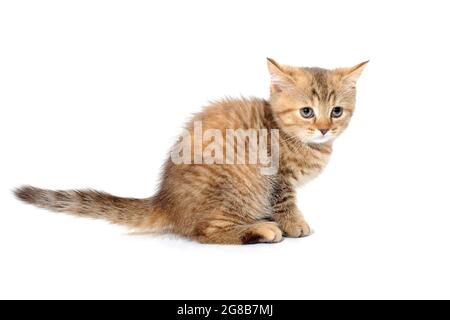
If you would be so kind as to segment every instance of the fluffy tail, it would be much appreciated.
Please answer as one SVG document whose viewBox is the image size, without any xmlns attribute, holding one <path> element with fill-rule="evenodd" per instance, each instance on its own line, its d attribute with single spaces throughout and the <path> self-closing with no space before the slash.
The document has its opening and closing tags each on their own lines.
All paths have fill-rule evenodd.
<svg viewBox="0 0 450 320">
<path fill-rule="evenodd" d="M 58 212 L 65 212 L 80 216 L 93 218 L 104 219 L 117 224 L 126 225 L 132 227 L 155 227 L 159 228 L 164 227 L 166 216 L 153 208 L 151 198 L 145 199 L 121 198 L 105 193 L 92 190 L 80 190 L 56 191 L 41 189 L 29 186 L 23 186 L 14 191 L 17 198 L 23 201 L 37 206 L 43 208 Z"/>
</svg>

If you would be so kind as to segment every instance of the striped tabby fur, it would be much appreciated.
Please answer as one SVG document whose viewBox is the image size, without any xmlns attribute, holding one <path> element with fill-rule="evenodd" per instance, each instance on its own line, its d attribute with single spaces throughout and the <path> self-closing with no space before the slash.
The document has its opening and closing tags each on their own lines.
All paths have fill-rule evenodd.
<svg viewBox="0 0 450 320">
<path fill-rule="evenodd" d="M 87 217 L 105 219 L 115 223 L 135 228 L 165 230 L 205 243 L 231 244 L 272 243 L 281 241 L 283 237 L 301 237 L 309 235 L 311 231 L 301 212 L 296 205 L 296 188 L 317 176 L 328 162 L 332 149 L 332 142 L 347 127 L 355 107 L 355 83 L 366 63 L 350 68 L 328 70 L 317 68 L 300 68 L 280 65 L 268 58 L 268 66 L 272 79 L 270 99 L 227 99 L 211 104 L 191 120 L 186 127 L 191 133 L 193 121 L 202 121 L 203 129 L 218 129 L 225 135 L 225 129 L 279 129 L 280 159 L 278 174 L 272 175 L 261 175 L 259 164 L 234 165 L 220 164 L 175 164 L 169 159 L 165 164 L 159 191 L 148 199 L 126 199 L 91 190 L 54 191 L 25 186 L 16 190 L 15 194 L 19 199 L 45 209 Z M 307 119 L 301 116 L 299 110 L 308 106 L 314 110 L 315 118 Z M 330 139 L 323 142 L 315 142 L 320 130 L 329 131 Z M 334 106 L 340 106 L 344 113 L 338 118 L 329 117 Z"/>
</svg>

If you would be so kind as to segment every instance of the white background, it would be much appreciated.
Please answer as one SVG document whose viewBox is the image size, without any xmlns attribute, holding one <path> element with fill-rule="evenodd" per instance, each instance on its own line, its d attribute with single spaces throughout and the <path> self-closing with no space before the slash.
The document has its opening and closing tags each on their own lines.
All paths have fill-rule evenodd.
<svg viewBox="0 0 450 320">
<path fill-rule="evenodd" d="M 87 1 L 2 1 L 0 5 L 0 198 L 0 298 L 289 298 L 450 298 L 450 231 L 448 127 L 450 113 L 448 83 L 449 63 L 448 31 L 450 27 L 445 1 L 196 1 Z M 316 233 L 307 239 L 288 239 L 277 245 L 231 246 L 202 245 L 171 236 L 128 235 L 124 229 L 106 223 L 47 212 L 15 201 L 10 191 L 21 183 L 56 189 L 92 187 L 121 196 L 147 197 L 155 191 L 162 162 L 185 120 L 209 101 L 226 95 L 267 97 L 269 82 L 265 59 L 267 55 L 285 64 L 328 67 L 348 66 L 371 59 L 359 82 L 357 111 L 347 132 L 336 142 L 334 155 L 323 175 L 299 191 L 299 204 Z"/>
</svg>

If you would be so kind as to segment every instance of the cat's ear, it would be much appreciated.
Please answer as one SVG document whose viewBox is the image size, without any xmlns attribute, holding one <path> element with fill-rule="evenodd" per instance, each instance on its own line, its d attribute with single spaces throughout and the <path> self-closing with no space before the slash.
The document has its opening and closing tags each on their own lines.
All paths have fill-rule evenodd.
<svg viewBox="0 0 450 320">
<path fill-rule="evenodd" d="M 368 63 L 370 61 L 366 61 L 349 68 L 343 68 L 337 69 L 337 71 L 341 76 L 343 81 L 349 84 L 354 86 L 359 78 L 362 72 Z"/>
<path fill-rule="evenodd" d="M 268 68 L 271 78 L 271 92 L 279 92 L 286 91 L 290 90 L 295 87 L 295 82 L 289 75 L 285 73 L 280 65 L 271 58 L 267 58 L 267 62 Z"/>
</svg>

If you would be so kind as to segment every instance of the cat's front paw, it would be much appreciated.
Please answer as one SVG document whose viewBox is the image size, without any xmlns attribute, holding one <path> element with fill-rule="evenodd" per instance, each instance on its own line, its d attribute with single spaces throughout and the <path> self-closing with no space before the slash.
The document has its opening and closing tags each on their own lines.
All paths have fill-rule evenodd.
<svg viewBox="0 0 450 320">
<path fill-rule="evenodd" d="M 309 236 L 312 232 L 311 228 L 303 217 L 298 215 L 294 215 L 296 216 L 291 216 L 287 218 L 281 219 L 278 222 L 282 230 L 284 235 L 288 237 L 304 237 Z"/>
</svg>

